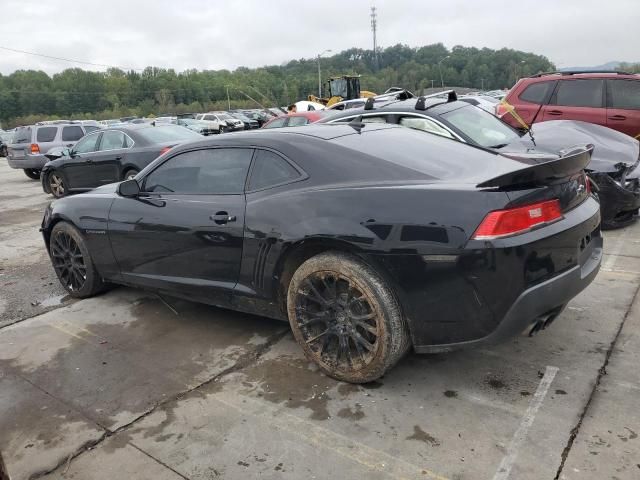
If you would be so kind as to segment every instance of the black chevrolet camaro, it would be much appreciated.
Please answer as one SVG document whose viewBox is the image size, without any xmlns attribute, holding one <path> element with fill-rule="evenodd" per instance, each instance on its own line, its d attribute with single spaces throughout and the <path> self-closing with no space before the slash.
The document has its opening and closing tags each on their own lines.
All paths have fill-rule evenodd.
<svg viewBox="0 0 640 480">
<path fill-rule="evenodd" d="M 161 154 L 181 142 L 202 138 L 202 135 L 183 126 L 169 125 L 156 126 L 149 124 L 133 124 L 125 126 L 99 130 L 84 136 L 71 148 L 59 148 L 49 151 L 46 155 L 50 160 L 43 168 L 40 176 L 43 190 L 59 198 L 73 192 L 80 192 L 128 178 L 132 178 Z"/>
<path fill-rule="evenodd" d="M 368 382 L 381 376 L 411 348 L 420 354 L 500 341 L 525 330 L 537 330 L 549 324 L 576 294 L 591 282 L 599 269 L 602 253 L 599 204 L 591 194 L 583 170 L 590 158 L 590 147 L 578 148 L 542 162 L 539 157 L 514 159 L 402 127 L 352 122 L 347 125 L 323 125 L 229 134 L 176 146 L 131 179 L 53 202 L 45 212 L 41 230 L 56 273 L 69 294 L 82 298 L 98 293 L 109 283 L 137 286 L 183 298 L 288 321 L 305 354 L 330 376 L 350 382 Z"/>
</svg>

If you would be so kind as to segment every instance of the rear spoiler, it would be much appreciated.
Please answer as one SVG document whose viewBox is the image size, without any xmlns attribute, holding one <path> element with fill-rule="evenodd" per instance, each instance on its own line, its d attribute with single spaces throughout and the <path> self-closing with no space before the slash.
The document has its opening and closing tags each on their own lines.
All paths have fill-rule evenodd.
<svg viewBox="0 0 640 480">
<path fill-rule="evenodd" d="M 496 187 L 502 187 L 526 184 L 544 184 L 554 180 L 565 178 L 578 173 L 583 170 L 588 164 L 594 149 L 592 144 L 582 146 L 576 146 L 559 152 L 558 156 L 534 154 L 501 154 L 506 157 L 527 163 L 536 162 L 536 164 L 501 175 L 478 184 L 477 188 Z"/>
</svg>

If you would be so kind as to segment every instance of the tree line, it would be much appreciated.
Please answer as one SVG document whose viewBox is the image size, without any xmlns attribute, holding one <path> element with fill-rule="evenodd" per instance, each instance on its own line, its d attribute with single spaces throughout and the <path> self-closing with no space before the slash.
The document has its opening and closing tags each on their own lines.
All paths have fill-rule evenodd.
<svg viewBox="0 0 640 480">
<path fill-rule="evenodd" d="M 172 69 L 148 67 L 142 71 L 129 71 L 113 68 L 100 72 L 71 68 L 50 76 L 41 71 L 19 70 L 9 75 L 0 75 L 0 121 L 5 128 L 46 119 L 66 118 L 77 119 L 104 119 L 135 115 L 140 116 L 202 111 L 232 108 L 256 108 L 262 106 L 285 105 L 318 93 L 317 58 L 303 58 L 280 65 L 255 68 L 241 67 L 235 70 L 187 70 L 179 73 Z M 521 77 L 554 69 L 554 65 L 544 56 L 510 49 L 494 49 L 456 46 L 449 50 L 442 43 L 415 48 L 400 44 L 379 50 L 376 61 L 373 50 L 353 48 L 320 59 L 323 84 L 330 75 L 361 74 L 361 89 L 381 93 L 392 85 L 418 92 L 428 87 L 440 85 L 488 89 L 509 88 Z"/>
</svg>

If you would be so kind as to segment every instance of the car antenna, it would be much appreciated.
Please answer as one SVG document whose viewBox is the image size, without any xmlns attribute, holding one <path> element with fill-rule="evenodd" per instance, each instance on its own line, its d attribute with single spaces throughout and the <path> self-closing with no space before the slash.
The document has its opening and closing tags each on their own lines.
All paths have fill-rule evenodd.
<svg viewBox="0 0 640 480">
<path fill-rule="evenodd" d="M 358 115 L 360 116 L 355 117 L 350 121 L 346 124 L 356 130 L 358 134 L 360 134 L 362 129 L 367 125 L 362 121 L 362 115 Z"/>
<path fill-rule="evenodd" d="M 534 146 L 537 146 L 532 132 L 532 128 L 535 121 L 539 113 L 543 106 L 541 103 L 540 105 L 534 116 L 531 121 L 531 122 L 528 127 L 527 131 L 531 139 Z"/>
</svg>

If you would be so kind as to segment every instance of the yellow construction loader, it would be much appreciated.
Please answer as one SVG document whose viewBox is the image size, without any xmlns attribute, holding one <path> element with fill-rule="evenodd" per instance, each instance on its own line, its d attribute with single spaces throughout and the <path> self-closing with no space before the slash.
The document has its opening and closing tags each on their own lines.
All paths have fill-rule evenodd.
<svg viewBox="0 0 640 480">
<path fill-rule="evenodd" d="M 360 75 L 344 75 L 336 77 L 331 77 L 327 82 L 328 86 L 326 91 L 330 92 L 328 98 L 320 98 L 314 95 L 308 95 L 308 101 L 320 103 L 326 106 L 330 106 L 336 103 L 346 100 L 350 100 L 360 98 L 367 98 L 377 96 L 372 92 L 364 90 L 360 91 Z"/>
</svg>

